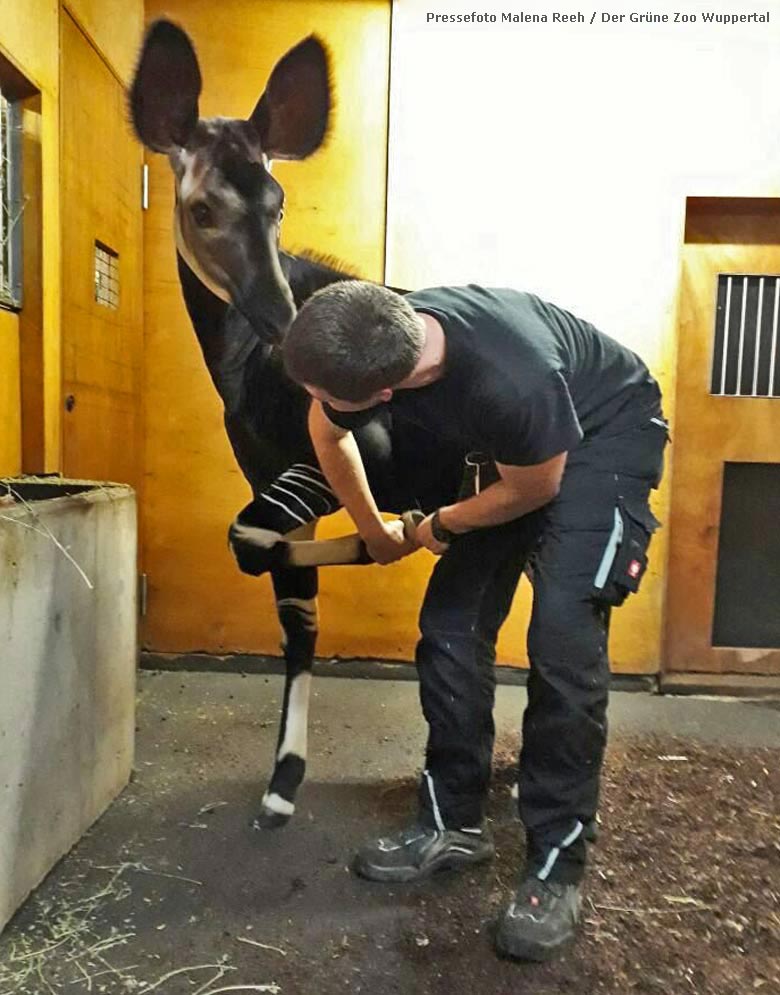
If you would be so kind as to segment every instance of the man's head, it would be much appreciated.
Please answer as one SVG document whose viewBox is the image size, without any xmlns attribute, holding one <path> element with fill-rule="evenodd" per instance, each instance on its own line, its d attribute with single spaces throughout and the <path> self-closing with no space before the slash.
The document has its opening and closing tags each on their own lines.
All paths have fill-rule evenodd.
<svg viewBox="0 0 780 995">
<path fill-rule="evenodd" d="M 319 400 L 327 401 L 344 410 L 359 410 L 389 399 L 393 389 L 412 373 L 420 358 L 425 342 L 425 327 L 423 321 L 402 297 L 383 287 L 360 281 L 347 281 L 330 285 L 314 294 L 301 309 L 286 335 L 283 347 L 284 362 L 289 375 Z"/>
</svg>

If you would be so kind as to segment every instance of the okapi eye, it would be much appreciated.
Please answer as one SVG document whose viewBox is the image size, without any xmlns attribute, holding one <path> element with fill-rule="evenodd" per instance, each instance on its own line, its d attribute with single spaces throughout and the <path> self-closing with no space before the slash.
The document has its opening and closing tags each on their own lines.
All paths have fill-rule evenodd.
<svg viewBox="0 0 780 995">
<path fill-rule="evenodd" d="M 213 219 L 211 210 L 205 202 L 198 202 L 192 206 L 191 211 L 192 218 L 197 226 L 201 228 L 206 228 L 213 227 Z"/>
</svg>

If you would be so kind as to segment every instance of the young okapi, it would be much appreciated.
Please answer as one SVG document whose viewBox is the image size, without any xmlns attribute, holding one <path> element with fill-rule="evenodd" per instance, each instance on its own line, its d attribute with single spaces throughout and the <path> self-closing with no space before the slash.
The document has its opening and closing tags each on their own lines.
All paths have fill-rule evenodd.
<svg viewBox="0 0 780 995">
<path fill-rule="evenodd" d="M 241 569 L 253 576 L 270 571 L 283 638 L 286 678 L 274 771 L 254 825 L 268 829 L 284 824 L 294 812 L 294 798 L 304 775 L 310 681 L 317 631 L 317 568 L 289 566 L 293 562 L 317 562 L 289 554 L 295 546 L 280 539 L 311 539 L 317 518 L 336 511 L 340 505 L 319 468 L 307 430 L 308 396 L 285 376 L 278 347 L 302 302 L 321 286 L 352 277 L 312 258 L 290 255 L 278 247 L 285 193 L 269 171 L 272 159 L 304 159 L 320 148 L 327 130 L 331 97 L 327 54 L 319 41 L 311 36 L 289 51 L 277 64 L 249 119 L 199 119 L 200 71 L 193 46 L 183 29 L 161 19 L 147 31 L 129 95 L 130 112 L 137 136 L 148 149 L 168 155 L 176 186 L 174 228 L 179 276 L 185 303 L 212 380 L 223 402 L 225 426 L 235 457 L 254 495 L 230 528 L 229 542 Z M 461 478 L 462 456 L 445 450 L 419 427 L 395 423 L 387 410 L 356 434 L 373 492 L 384 510 L 398 512 L 414 507 L 429 511 L 453 499 Z M 345 558 L 337 548 L 335 562 L 366 561 L 351 543 Z"/>
</svg>

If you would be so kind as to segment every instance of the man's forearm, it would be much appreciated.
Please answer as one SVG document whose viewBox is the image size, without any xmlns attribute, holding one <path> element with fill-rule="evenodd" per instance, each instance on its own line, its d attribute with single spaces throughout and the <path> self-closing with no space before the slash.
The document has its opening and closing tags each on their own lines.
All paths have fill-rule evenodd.
<svg viewBox="0 0 780 995">
<path fill-rule="evenodd" d="M 309 421 L 310 433 L 321 468 L 334 492 L 352 518 L 360 533 L 365 537 L 381 528 L 382 519 L 370 489 L 357 445 L 351 432 L 337 437 L 325 422 L 326 417 L 314 402 Z"/>
<path fill-rule="evenodd" d="M 464 533 L 475 529 L 503 524 L 530 513 L 547 504 L 554 496 L 548 487 L 531 489 L 521 494 L 509 487 L 504 480 L 499 480 L 475 496 L 440 509 L 439 518 L 445 528 L 456 533 Z"/>
</svg>

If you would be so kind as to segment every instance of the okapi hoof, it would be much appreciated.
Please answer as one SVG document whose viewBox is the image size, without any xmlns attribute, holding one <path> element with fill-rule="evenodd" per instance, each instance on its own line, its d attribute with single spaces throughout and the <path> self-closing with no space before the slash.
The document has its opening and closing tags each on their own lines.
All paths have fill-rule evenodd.
<svg viewBox="0 0 780 995">
<path fill-rule="evenodd" d="M 281 828 L 289 822 L 290 816 L 262 808 L 259 813 L 255 816 L 251 823 L 252 828 L 259 831 L 273 830 Z"/>
<path fill-rule="evenodd" d="M 294 812 L 295 807 L 293 803 L 274 793 L 266 793 L 262 801 L 260 811 L 252 821 L 251 826 L 258 831 L 278 829 L 286 825 Z"/>
</svg>

